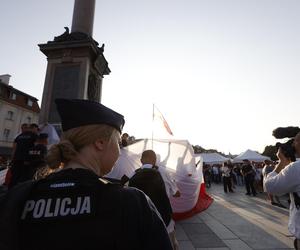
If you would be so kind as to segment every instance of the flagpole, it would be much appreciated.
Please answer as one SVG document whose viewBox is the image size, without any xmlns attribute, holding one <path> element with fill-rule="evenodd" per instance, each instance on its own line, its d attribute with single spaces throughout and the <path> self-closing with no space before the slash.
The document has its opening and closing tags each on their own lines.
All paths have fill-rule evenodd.
<svg viewBox="0 0 300 250">
<path fill-rule="evenodd" d="M 154 128 L 153 130 L 154 122 L 154 104 L 153 102 L 152 116 L 152 134 L 151 147 L 152 151 L 153 149 L 153 142 Z"/>
</svg>

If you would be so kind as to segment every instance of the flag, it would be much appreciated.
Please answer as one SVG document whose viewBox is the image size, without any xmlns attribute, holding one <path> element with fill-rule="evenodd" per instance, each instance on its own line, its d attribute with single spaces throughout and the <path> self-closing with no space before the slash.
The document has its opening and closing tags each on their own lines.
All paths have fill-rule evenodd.
<svg viewBox="0 0 300 250">
<path fill-rule="evenodd" d="M 153 105 L 153 122 L 156 119 L 162 122 L 163 125 L 168 133 L 173 136 L 173 132 L 171 131 L 170 127 L 167 122 L 163 115 L 162 114 L 154 104 Z"/>
</svg>

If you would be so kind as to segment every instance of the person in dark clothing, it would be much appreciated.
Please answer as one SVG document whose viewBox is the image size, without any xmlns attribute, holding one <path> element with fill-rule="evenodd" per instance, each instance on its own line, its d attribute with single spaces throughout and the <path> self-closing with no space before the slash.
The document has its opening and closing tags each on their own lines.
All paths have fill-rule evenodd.
<svg viewBox="0 0 300 250">
<path fill-rule="evenodd" d="M 128 133 L 123 133 L 121 137 L 121 142 L 120 146 L 121 148 L 124 147 L 128 146 L 128 140 L 129 136 Z"/>
<path fill-rule="evenodd" d="M 163 179 L 161 175 L 158 170 L 158 166 L 155 166 L 156 158 L 155 152 L 151 150 L 147 150 L 143 152 L 141 159 L 143 166 L 135 171 L 135 174 L 130 178 L 129 182 L 129 186 L 137 188 L 141 190 L 148 196 L 149 196 L 152 201 L 157 208 L 161 216 L 164 221 L 166 226 L 168 225 L 171 219 L 172 215 L 172 208 L 168 197 Z"/>
<path fill-rule="evenodd" d="M 244 181 L 243 182 L 243 178 L 240 167 L 239 165 L 235 165 L 233 168 L 233 172 L 234 172 L 236 177 L 236 181 L 238 186 L 242 186 Z"/>
<path fill-rule="evenodd" d="M 252 195 L 255 196 L 257 195 L 257 193 L 254 187 L 254 181 L 255 173 L 253 168 L 249 161 L 250 160 L 244 160 L 244 163 L 242 167 L 242 173 L 244 177 L 246 189 L 247 191 L 246 195 L 251 195 L 251 191 L 252 193 Z"/>
<path fill-rule="evenodd" d="M 25 173 L 23 178 L 24 182 L 26 180 L 32 180 L 37 170 L 41 168 L 46 166 L 47 147 L 48 141 L 48 134 L 44 133 L 40 133 L 38 137 L 34 146 L 28 150 L 28 152 L 27 156 L 25 160 Z"/>
<path fill-rule="evenodd" d="M 125 188 L 121 185 L 112 183 L 102 178 L 106 174 L 111 170 L 119 156 L 119 147 L 120 135 L 124 122 L 123 116 L 99 103 L 86 100 L 78 100 L 56 99 L 57 109 L 62 121 L 62 127 L 63 133 L 61 141 L 50 148 L 47 157 L 47 162 L 52 173 L 46 177 L 34 182 L 30 181 L 22 183 L 9 190 L 5 196 L 0 198 L 0 250 L 21 250 L 26 249 L 37 250 L 70 249 L 77 250 L 88 249 L 141 250 L 145 249 L 172 250 L 171 244 L 164 224 L 151 200 L 140 191 L 134 188 Z"/>
<path fill-rule="evenodd" d="M 33 147 L 35 142 L 37 138 L 38 137 L 37 132 L 36 124 L 31 124 L 29 128 L 29 129 L 24 130 L 20 135 L 18 135 L 14 141 L 14 146 L 15 144 L 13 151 L 11 169 L 11 180 L 9 184 L 9 188 L 10 188 L 23 181 L 25 174 L 26 176 L 25 162 L 28 152 L 29 149 Z"/>
<path fill-rule="evenodd" d="M 159 167 L 155 165 L 156 163 L 156 153 L 152 150 L 145 150 L 142 154 L 141 159 L 142 167 L 136 170 L 134 175 L 130 178 L 129 182 L 129 186 L 138 188 L 146 194 L 151 200 L 154 204 L 158 210 L 168 230 L 173 249 L 178 249 L 178 243 L 175 237 L 174 224 L 173 226 L 174 221 L 171 220 L 173 212 L 172 209 L 163 178 L 159 170 Z"/>
<path fill-rule="evenodd" d="M 204 164 L 203 167 L 203 171 L 204 181 L 207 188 L 210 188 L 211 186 L 211 182 L 212 170 L 210 165 Z"/>
</svg>

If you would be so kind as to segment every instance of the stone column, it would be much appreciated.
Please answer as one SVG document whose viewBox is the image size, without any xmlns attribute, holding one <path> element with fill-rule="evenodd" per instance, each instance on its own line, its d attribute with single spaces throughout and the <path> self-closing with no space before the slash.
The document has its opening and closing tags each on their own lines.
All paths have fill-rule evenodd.
<svg viewBox="0 0 300 250">
<path fill-rule="evenodd" d="M 94 16 L 95 10 L 95 0 L 75 0 L 72 24 L 71 33 L 79 32 L 84 33 L 92 37 L 93 31 Z"/>
<path fill-rule="evenodd" d="M 59 36 L 54 37 L 54 41 L 49 41 L 45 44 L 39 44 L 40 50 L 47 56 L 48 64 L 44 87 L 40 116 L 40 123 L 50 123 L 59 126 L 60 119 L 56 109 L 55 98 L 82 99 L 86 99 L 101 102 L 102 87 L 102 83 L 104 75 L 108 75 L 110 71 L 108 63 L 103 54 L 104 50 L 104 43 L 100 48 L 98 43 L 92 38 L 93 27 L 93 23 L 95 8 L 95 0 L 75 0 L 71 34 L 66 26 L 65 32 Z"/>
</svg>

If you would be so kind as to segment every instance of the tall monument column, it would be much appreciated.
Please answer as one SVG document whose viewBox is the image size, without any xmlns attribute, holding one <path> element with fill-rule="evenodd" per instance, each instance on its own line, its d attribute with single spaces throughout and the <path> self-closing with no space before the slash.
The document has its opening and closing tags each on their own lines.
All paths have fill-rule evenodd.
<svg viewBox="0 0 300 250">
<path fill-rule="evenodd" d="M 59 36 L 54 37 L 53 41 L 49 41 L 45 44 L 39 44 L 40 49 L 47 57 L 48 62 L 43 93 L 40 117 L 40 123 L 44 123 L 59 124 L 60 120 L 54 102 L 55 98 L 86 99 L 101 102 L 102 82 L 104 75 L 108 75 L 110 71 L 108 64 L 103 54 L 104 50 L 104 43 L 100 48 L 98 43 L 92 38 L 95 7 L 95 0 L 75 0 L 71 33 L 69 32 L 69 28 L 65 27 L 65 32 Z"/>
<path fill-rule="evenodd" d="M 77 32 L 81 32 L 91 36 L 93 35 L 94 11 L 95 13 L 95 0 L 75 0 L 73 15 L 72 26 L 71 31 L 72 33 Z"/>
</svg>

